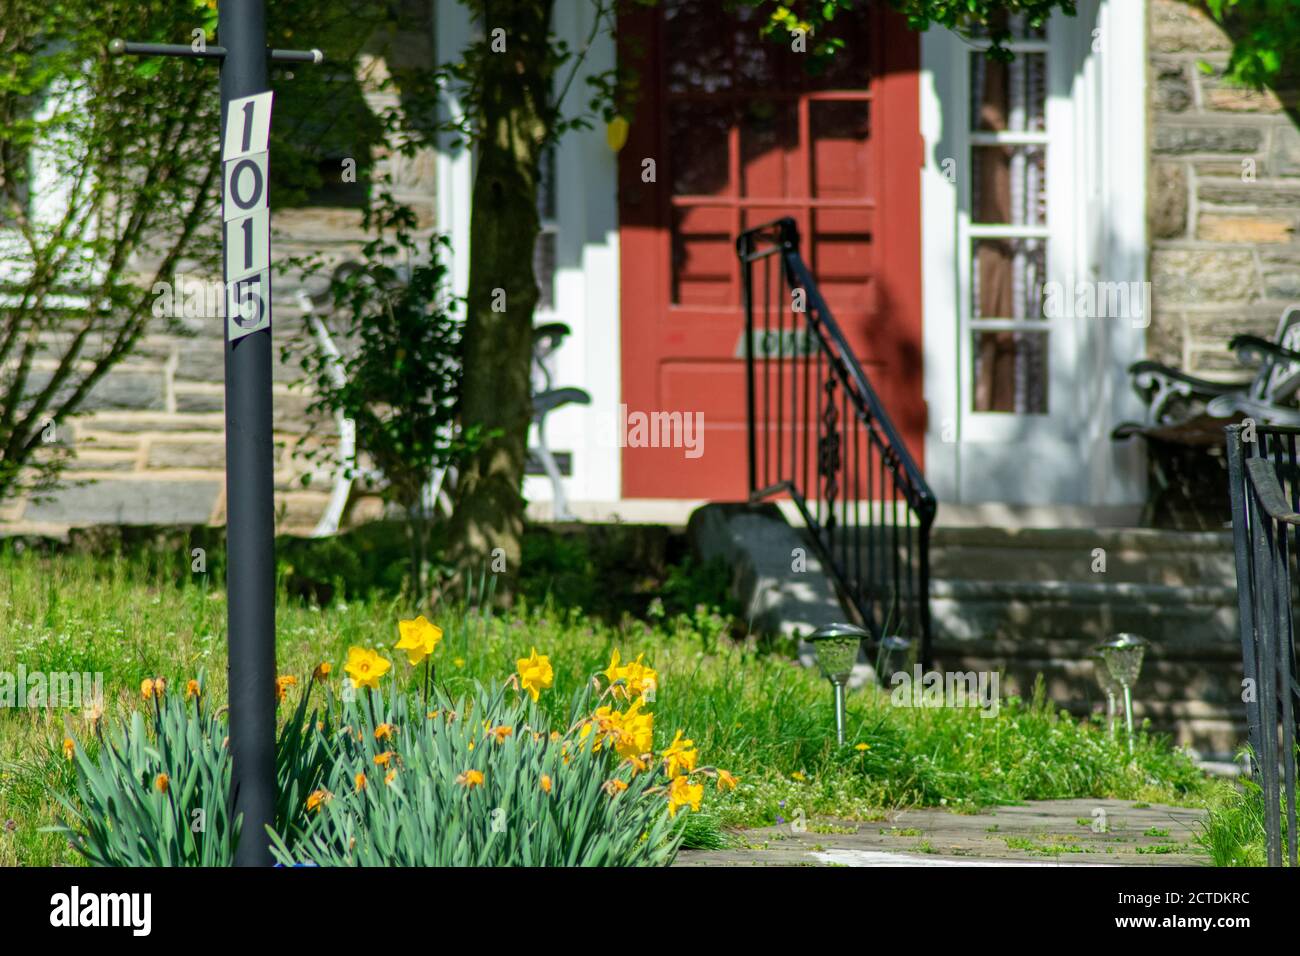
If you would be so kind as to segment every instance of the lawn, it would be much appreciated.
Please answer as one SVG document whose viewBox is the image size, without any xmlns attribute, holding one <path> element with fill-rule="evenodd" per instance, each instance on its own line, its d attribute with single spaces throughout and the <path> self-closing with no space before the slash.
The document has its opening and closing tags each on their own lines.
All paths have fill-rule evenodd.
<svg viewBox="0 0 1300 956">
<path fill-rule="evenodd" d="M 619 652 L 625 662 L 643 654 L 660 674 L 653 708 L 656 752 L 666 746 L 679 728 L 695 741 L 703 762 L 730 770 L 741 782 L 733 792 L 707 791 L 701 811 L 690 819 L 686 845 L 714 845 L 726 838 L 723 827 L 764 825 L 816 816 L 874 819 L 890 807 L 939 804 L 955 811 L 1029 799 L 1095 796 L 1166 802 L 1205 803 L 1211 789 L 1189 759 L 1162 740 L 1142 738 L 1134 758 L 1095 724 L 1072 720 L 1041 700 L 1006 700 L 995 718 L 973 709 L 891 708 L 888 694 L 874 689 L 851 692 L 848 702 L 848 747 L 835 747 L 830 688 L 817 675 L 792 664 L 784 650 L 749 637 L 723 606 L 687 605 L 716 587 L 710 572 L 679 561 L 659 583 L 672 599 L 659 601 L 647 590 L 640 614 L 561 607 L 552 563 L 538 559 L 546 574 L 525 577 L 523 596 L 508 612 L 467 604 L 435 608 L 429 615 L 446 633 L 435 655 L 437 684 L 453 696 L 470 690 L 476 680 L 501 682 L 534 647 L 554 663 L 554 685 L 538 701 L 556 721 L 565 720 L 574 693 Z M 0 548 L 0 670 L 102 672 L 110 717 L 138 708 L 141 680 L 162 674 L 177 689 L 202 671 L 210 700 L 225 699 L 225 595 L 216 572 L 190 574 L 188 549 L 138 550 L 116 554 L 16 551 L 11 542 Z M 316 559 L 304 550 L 283 566 L 277 622 L 279 670 L 299 679 L 291 695 L 311 685 L 310 674 L 320 662 L 331 662 L 338 676 L 350 646 L 373 647 L 394 663 L 387 679 L 417 690 L 423 675 L 394 650 L 398 623 L 410 610 L 392 591 L 338 582 L 323 607 L 293 581 Z M 0 711 L 0 865 L 74 863 L 78 858 L 61 836 L 40 831 L 54 821 L 53 787 L 69 793 L 73 777 L 60 745 L 65 736 L 85 733 L 81 713 L 13 708 Z"/>
</svg>

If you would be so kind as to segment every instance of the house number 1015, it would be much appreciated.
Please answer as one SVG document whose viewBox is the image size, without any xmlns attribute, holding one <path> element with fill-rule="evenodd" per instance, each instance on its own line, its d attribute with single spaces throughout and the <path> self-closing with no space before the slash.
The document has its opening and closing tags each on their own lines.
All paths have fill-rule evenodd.
<svg viewBox="0 0 1300 956">
<path fill-rule="evenodd" d="M 273 93 L 267 92 L 232 101 L 228 107 L 223 148 L 223 186 L 222 201 L 224 230 L 223 243 L 227 337 L 232 341 L 270 327 L 269 202 L 269 133 Z"/>
</svg>

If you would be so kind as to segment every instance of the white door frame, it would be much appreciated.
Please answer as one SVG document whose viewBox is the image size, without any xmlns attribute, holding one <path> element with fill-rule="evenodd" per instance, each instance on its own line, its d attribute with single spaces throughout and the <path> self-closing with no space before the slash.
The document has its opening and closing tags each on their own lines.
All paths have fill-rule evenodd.
<svg viewBox="0 0 1300 956">
<path fill-rule="evenodd" d="M 591 502 L 610 503 L 620 498 L 621 456 L 613 425 L 621 393 L 617 155 L 607 145 L 604 126 L 568 131 L 555 147 L 556 217 L 543 225 L 556 233 L 554 308 L 537 312 L 534 322 L 563 321 L 572 332 L 553 357 L 556 386 L 580 386 L 592 396 L 591 406 L 568 405 L 547 416 L 547 441 L 552 448 L 572 453 L 572 475 L 564 479 L 565 492 L 573 509 L 584 515 L 604 513 L 587 507 Z M 451 146 L 455 137 L 442 136 L 436 156 L 438 230 L 450 236 L 452 289 L 461 297 L 468 291 L 471 203 L 475 163 L 472 149 Z M 474 28 L 467 8 L 456 0 L 434 0 L 437 62 L 455 60 L 471 38 Z M 569 112 L 582 110 L 586 77 L 614 67 L 617 49 L 612 37 L 602 31 L 592 45 L 570 92 Z M 592 10 L 587 4 L 557 5 L 553 29 L 575 48 L 586 41 Z M 529 503 L 547 503 L 534 516 L 548 517 L 552 486 L 545 476 L 527 476 L 523 492 Z M 444 90 L 440 113 L 443 119 L 459 116 L 461 108 L 452 90 Z M 530 430 L 530 446 L 536 444 L 536 427 Z"/>
<path fill-rule="evenodd" d="M 1142 501 L 1146 483 L 1140 449 L 1109 441 L 1112 427 L 1142 411 L 1127 385 L 1126 366 L 1143 354 L 1149 297 L 1140 315 L 1109 318 L 1071 314 L 1051 319 L 1048 415 L 1040 416 L 972 412 L 969 295 L 970 42 L 937 27 L 922 36 L 921 129 L 927 146 L 922 182 L 925 392 L 929 415 L 926 445 L 926 475 L 941 502 L 959 504 L 997 502 L 1015 505 L 1131 506 Z M 1048 273 L 1072 301 L 1076 283 L 1146 282 L 1145 201 L 1145 3 L 1083 0 L 1077 17 L 1054 16 L 1048 27 Z"/>
</svg>

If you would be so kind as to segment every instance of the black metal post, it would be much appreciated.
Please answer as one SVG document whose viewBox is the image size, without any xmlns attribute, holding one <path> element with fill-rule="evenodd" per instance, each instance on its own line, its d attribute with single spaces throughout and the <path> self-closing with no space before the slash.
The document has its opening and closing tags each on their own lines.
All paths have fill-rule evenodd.
<svg viewBox="0 0 1300 956">
<path fill-rule="evenodd" d="M 275 743 L 276 728 L 275 577 L 272 405 L 271 397 L 272 345 L 270 327 L 231 341 L 227 325 L 225 380 L 229 719 L 229 744 L 232 757 L 232 811 L 243 819 L 234 861 L 239 866 L 269 865 L 272 860 L 265 828 L 273 825 L 276 800 Z M 219 10 L 218 38 L 226 50 L 220 77 L 223 140 L 231 101 L 268 90 L 265 0 L 223 0 Z M 271 296 L 267 288 L 264 298 L 269 315 Z"/>
<path fill-rule="evenodd" d="M 266 828 L 273 825 L 276 802 L 275 592 L 271 305 L 268 238 L 261 275 L 236 274 L 238 297 L 227 293 L 226 309 L 243 307 L 245 290 L 253 291 L 253 314 L 234 319 L 228 314 L 225 329 L 225 388 L 229 721 L 229 745 L 232 758 L 231 809 L 242 820 L 235 865 L 262 866 L 273 862 Z M 267 50 L 265 0 L 223 0 L 219 11 L 218 46 L 202 47 L 112 39 L 107 48 L 112 55 L 177 56 L 220 61 L 221 141 L 224 145 L 231 101 L 268 91 L 268 62 L 322 63 L 321 50 Z M 265 209 L 265 231 L 270 235 L 262 168 L 251 158 L 239 161 L 245 171 L 232 213 Z M 224 229 L 226 287 L 232 285 L 230 229 Z M 250 256 L 257 237 L 250 216 L 243 217 L 249 223 L 244 256 Z M 245 332 L 232 336 L 232 324 Z M 223 223 L 227 195 L 223 188 Z"/>
</svg>

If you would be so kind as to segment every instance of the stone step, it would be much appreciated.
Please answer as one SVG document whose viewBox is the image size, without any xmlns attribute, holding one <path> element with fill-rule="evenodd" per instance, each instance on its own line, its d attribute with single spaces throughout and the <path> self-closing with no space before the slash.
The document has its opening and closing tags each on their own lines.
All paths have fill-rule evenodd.
<svg viewBox="0 0 1300 956">
<path fill-rule="evenodd" d="M 934 578 L 983 580 L 1113 582 L 1177 586 L 1234 586 L 1236 577 L 1230 533 L 1186 533 L 1136 529 L 1051 529 L 939 528 L 932 535 L 931 569 Z"/>
<path fill-rule="evenodd" d="M 932 582 L 930 601 L 936 642 L 1005 638 L 1022 643 L 1027 640 L 1068 640 L 1094 644 L 1118 632 L 1131 631 L 1161 645 L 1231 645 L 1236 633 L 1236 593 L 1234 588 L 1218 586 L 1181 587 L 1151 584 L 1044 581 L 995 581 L 941 580 Z"/>
</svg>

